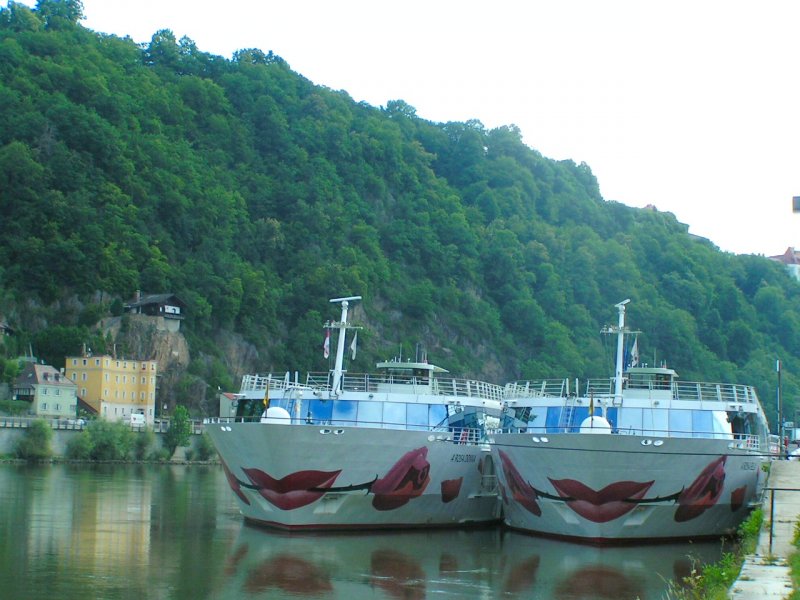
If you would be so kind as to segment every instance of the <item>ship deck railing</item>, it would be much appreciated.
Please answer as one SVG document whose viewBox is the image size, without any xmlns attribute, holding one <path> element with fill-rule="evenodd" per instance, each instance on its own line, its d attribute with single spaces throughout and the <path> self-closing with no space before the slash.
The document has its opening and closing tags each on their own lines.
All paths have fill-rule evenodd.
<svg viewBox="0 0 800 600">
<path fill-rule="evenodd" d="M 729 448 L 743 449 L 757 451 L 761 450 L 772 451 L 771 445 L 767 443 L 762 443 L 762 438 L 757 434 L 748 434 L 730 433 L 715 431 L 711 432 L 693 431 L 661 430 L 644 429 L 623 427 L 624 428 L 612 428 L 609 434 L 620 436 L 635 436 L 644 437 L 644 445 L 651 445 L 653 441 L 658 440 L 679 438 L 684 439 L 690 438 L 695 439 L 712 439 L 729 440 Z M 536 427 L 529 426 L 525 427 L 503 428 L 489 432 L 499 434 L 525 434 L 546 439 L 548 435 L 562 434 L 575 435 L 581 435 L 580 427 L 560 427 L 554 426 Z"/>
<path fill-rule="evenodd" d="M 346 374 L 342 378 L 342 390 L 346 392 L 359 392 L 372 393 L 401 391 L 412 394 L 454 397 L 465 397 L 501 401 L 504 396 L 504 387 L 499 385 L 477 380 L 451 378 L 411 376 L 401 376 L 389 374 Z M 303 382 L 286 377 L 278 378 L 271 375 L 244 375 L 240 393 L 265 391 L 268 385 L 271 389 L 301 389 L 328 392 L 332 390 L 332 376 L 328 373 L 309 373 Z"/>
<path fill-rule="evenodd" d="M 736 384 L 697 382 L 684 382 L 676 381 L 664 383 L 653 381 L 645 385 L 623 386 L 623 395 L 627 395 L 635 391 L 671 392 L 671 399 L 680 401 L 721 402 L 732 404 L 758 405 L 758 398 L 755 389 L 751 386 Z M 570 379 L 548 379 L 512 382 L 504 387 L 504 399 L 515 399 L 545 397 L 560 397 L 565 398 L 571 395 L 577 395 L 599 399 L 614 397 L 615 391 L 614 378 L 588 379 L 580 391 L 576 381 L 574 390 L 570 391 Z"/>
<path fill-rule="evenodd" d="M 222 424 L 245 423 L 259 424 L 264 423 L 295 426 L 310 426 L 323 428 L 321 433 L 337 433 L 337 428 L 348 427 L 356 427 L 360 429 L 385 429 L 415 431 L 421 431 L 431 433 L 436 441 L 445 441 L 457 444 L 476 444 L 486 441 L 486 430 L 479 428 L 472 428 L 455 425 L 451 426 L 443 425 L 429 426 L 387 422 L 372 422 L 345 420 L 340 419 L 330 420 L 291 417 L 287 418 L 272 417 L 268 420 L 260 416 L 244 417 L 211 417 L 204 420 L 204 424 Z"/>
</svg>

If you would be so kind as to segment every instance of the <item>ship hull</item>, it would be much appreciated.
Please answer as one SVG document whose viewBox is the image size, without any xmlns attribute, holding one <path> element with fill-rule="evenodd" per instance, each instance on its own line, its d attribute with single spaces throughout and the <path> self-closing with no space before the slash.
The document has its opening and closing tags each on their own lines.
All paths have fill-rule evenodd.
<svg viewBox="0 0 800 600">
<path fill-rule="evenodd" d="M 607 434 L 550 434 L 543 436 L 519 433 L 493 435 L 493 447 L 503 501 L 504 523 L 513 529 L 550 536 L 596 543 L 642 542 L 713 537 L 734 533 L 760 495 L 763 484 L 762 457 L 723 439 L 663 438 Z"/>
<path fill-rule="evenodd" d="M 206 425 L 216 446 L 244 518 L 252 523 L 289 530 L 378 529 L 480 525 L 498 522 L 499 502 L 489 446 L 456 443 L 447 433 L 372 428 L 263 423 L 225 422 Z"/>
</svg>

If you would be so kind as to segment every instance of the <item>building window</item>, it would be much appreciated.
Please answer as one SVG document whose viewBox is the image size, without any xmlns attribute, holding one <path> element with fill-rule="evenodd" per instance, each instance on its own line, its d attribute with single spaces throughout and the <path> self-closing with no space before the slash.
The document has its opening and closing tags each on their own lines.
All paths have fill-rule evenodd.
<svg viewBox="0 0 800 600">
<path fill-rule="evenodd" d="M 82 361 L 83 366 L 86 366 L 87 364 L 87 359 L 84 358 Z"/>
<path fill-rule="evenodd" d="M 109 375 L 110 374 L 106 373 L 104 375 L 104 379 L 107 383 L 109 380 Z"/>
<path fill-rule="evenodd" d="M 41 403 L 41 409 L 43 410 L 47 410 L 47 404 L 45 403 Z"/>
<path fill-rule="evenodd" d="M 95 360 L 95 364 L 96 366 L 100 366 L 100 360 L 99 358 Z"/>
<path fill-rule="evenodd" d="M 156 365 L 155 361 L 154 363 L 151 363 L 151 370 L 155 370 Z"/>
<path fill-rule="evenodd" d="M 146 382 L 146 377 L 142 376 L 141 380 L 141 384 L 143 384 L 143 386 Z"/>
<path fill-rule="evenodd" d="M 72 372 L 71 377 L 70 377 L 72 381 L 76 381 L 77 379 L 77 374 L 76 372 Z"/>
<path fill-rule="evenodd" d="M 57 403 L 55 406 L 55 410 L 58 411 L 60 411 L 60 404 Z"/>
<path fill-rule="evenodd" d="M 123 375 L 123 383 L 127 383 L 127 376 L 125 375 Z"/>
<path fill-rule="evenodd" d="M 103 396 L 107 398 L 108 396 L 108 390 L 107 388 L 103 390 Z"/>
<path fill-rule="evenodd" d="M 126 360 L 123 364 L 123 368 L 126 369 L 128 368 L 128 364 Z"/>
<path fill-rule="evenodd" d="M 82 373 L 81 379 L 82 381 L 86 381 L 87 379 L 87 375 L 84 371 L 84 373 Z"/>
<path fill-rule="evenodd" d="M 115 375 L 115 382 L 118 383 L 119 383 L 119 375 Z"/>
<path fill-rule="evenodd" d="M 82 397 L 86 397 L 86 388 L 81 388 L 81 393 Z"/>
<path fill-rule="evenodd" d="M 42 395 L 47 395 L 48 393 L 48 388 L 42 388 Z"/>
<path fill-rule="evenodd" d="M 73 357 L 72 362 L 73 366 L 77 366 L 77 359 L 74 359 Z"/>
<path fill-rule="evenodd" d="M 55 390 L 55 394 L 58 395 L 60 395 L 60 390 L 61 392 L 60 388 L 58 388 Z"/>
<path fill-rule="evenodd" d="M 107 358 L 105 361 L 105 366 L 108 367 L 110 363 L 110 362 Z"/>
</svg>

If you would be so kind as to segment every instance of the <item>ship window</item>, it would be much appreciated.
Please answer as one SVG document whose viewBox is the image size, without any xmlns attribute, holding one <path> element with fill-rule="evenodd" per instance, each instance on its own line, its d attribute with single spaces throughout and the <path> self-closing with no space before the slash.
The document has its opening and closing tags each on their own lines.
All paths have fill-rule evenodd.
<svg viewBox="0 0 800 600">
<path fill-rule="evenodd" d="M 618 429 L 621 434 L 640 435 L 642 430 L 642 409 L 640 408 L 623 407 L 619 410 L 618 417 Z"/>
<path fill-rule="evenodd" d="M 732 429 L 731 424 L 728 420 L 726 411 L 712 411 L 712 427 L 715 434 L 714 438 L 721 439 L 732 439 Z"/>
<path fill-rule="evenodd" d="M 642 420 L 643 430 L 642 435 L 664 436 L 668 435 L 669 425 L 667 411 L 660 409 L 643 409 L 643 415 Z"/>
<path fill-rule="evenodd" d="M 408 429 L 415 430 L 428 430 L 428 404 L 419 404 L 409 403 L 407 406 L 407 421 Z"/>
<path fill-rule="evenodd" d="M 325 401 L 318 399 L 312 399 L 309 405 L 309 410 L 313 424 L 329 424 L 331 421 L 333 406 L 333 402 L 329 400 Z"/>
<path fill-rule="evenodd" d="M 356 418 L 356 402 L 348 400 L 335 400 L 333 404 L 332 425 L 354 425 Z"/>
<path fill-rule="evenodd" d="M 358 402 L 358 424 L 363 427 L 372 428 L 381 428 L 382 410 L 381 402 L 373 402 L 365 401 L 363 402 Z"/>
<path fill-rule="evenodd" d="M 697 410 L 692 410 L 692 425 L 693 437 L 708 438 L 713 436 L 712 414 L 711 411 Z"/>
<path fill-rule="evenodd" d="M 405 429 L 406 423 L 406 404 L 398 402 L 386 402 L 383 407 L 383 414 L 384 428 L 395 429 Z"/>
<path fill-rule="evenodd" d="M 548 433 L 556 433 L 562 431 L 560 427 L 563 415 L 565 419 L 565 408 L 561 406 L 547 407 L 547 414 L 545 424 Z"/>
<path fill-rule="evenodd" d="M 669 425 L 672 435 L 679 437 L 691 437 L 692 433 L 692 418 L 691 411 L 687 409 L 671 409 L 669 412 Z"/>
<path fill-rule="evenodd" d="M 541 434 L 546 432 L 547 408 L 545 407 L 531 407 L 527 419 L 527 424 L 529 432 L 536 432 Z"/>
<path fill-rule="evenodd" d="M 429 410 L 429 425 L 433 428 L 439 427 L 442 428 L 445 426 L 447 417 L 447 411 L 445 405 L 430 405 Z"/>
</svg>

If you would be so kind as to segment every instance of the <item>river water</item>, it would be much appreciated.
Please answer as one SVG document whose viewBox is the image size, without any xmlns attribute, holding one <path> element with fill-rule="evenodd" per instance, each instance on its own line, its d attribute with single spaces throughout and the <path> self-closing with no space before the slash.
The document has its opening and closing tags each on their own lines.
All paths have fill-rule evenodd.
<svg viewBox="0 0 800 600">
<path fill-rule="evenodd" d="M 693 565 L 718 560 L 724 548 L 720 542 L 607 548 L 570 544 L 497 529 L 359 534 L 287 534 L 245 525 L 239 513 L 220 466 L 150 465 L 36 465 L 0 464 L 0 596 L 3 600 L 140 599 L 168 600 L 341 598 L 346 600 L 377 599 L 470 598 L 603 599 L 666 598 L 668 586 L 689 574 Z"/>
</svg>

